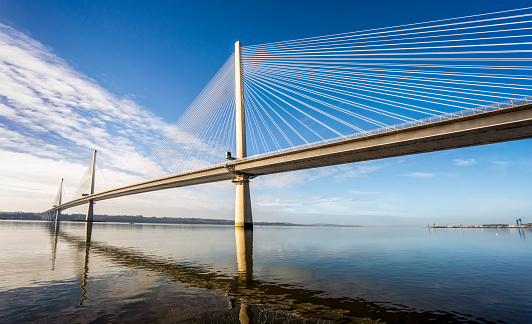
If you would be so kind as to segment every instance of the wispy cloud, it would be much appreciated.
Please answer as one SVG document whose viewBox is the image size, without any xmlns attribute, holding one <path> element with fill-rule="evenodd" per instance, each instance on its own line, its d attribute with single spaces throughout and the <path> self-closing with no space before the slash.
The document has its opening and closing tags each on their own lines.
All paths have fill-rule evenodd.
<svg viewBox="0 0 532 324">
<path fill-rule="evenodd" d="M 333 176 L 336 181 L 340 181 L 358 177 L 365 176 L 369 174 L 377 171 L 387 166 L 387 164 L 370 161 L 371 162 L 364 162 L 358 163 L 351 165 L 344 165 L 336 167 L 338 173 Z"/>
<path fill-rule="evenodd" d="M 8 26 L 0 24 L 0 107 L 0 120 L 2 136 L 0 147 L 48 158 L 66 157 L 71 161 L 80 161 L 80 152 L 86 152 L 92 148 L 97 149 L 106 156 L 106 165 L 128 172 L 141 172 L 137 167 L 140 161 L 155 168 L 154 163 L 146 159 L 146 153 L 154 138 L 162 138 L 170 126 L 147 110 L 143 108 L 130 99 L 117 97 L 101 87 L 96 82 L 76 71 L 44 45 L 24 34 Z"/>
<path fill-rule="evenodd" d="M 64 200 L 69 200 L 80 196 L 77 186 L 86 169 L 85 165 L 65 160 L 39 157 L 28 153 L 12 152 L 0 149 L 1 162 L 0 175 L 0 205 L 4 211 L 12 210 L 41 211 L 50 208 L 59 187 L 60 179 L 65 178 L 65 193 Z M 231 218 L 234 205 L 234 185 L 229 182 L 222 183 L 206 184 L 199 187 L 180 188 L 137 195 L 99 202 L 96 211 L 112 214 L 138 214 L 162 216 L 191 217 L 198 217 L 202 215 L 209 218 Z M 103 174 L 97 170 L 96 179 L 96 192 L 115 186 L 118 183 L 134 183 L 140 181 L 142 177 L 119 171 L 105 170 Z M 74 209 L 67 212 L 78 212 Z M 204 203 L 209 200 L 209 204 Z"/>
<path fill-rule="evenodd" d="M 268 195 L 263 196 L 258 196 L 254 201 L 254 206 L 266 208 L 271 210 L 292 213 L 314 213 L 318 214 L 333 210 L 337 211 L 340 210 L 345 211 L 346 209 L 351 210 L 351 209 L 347 207 L 358 201 L 364 201 L 365 199 L 361 199 L 349 196 L 317 196 L 298 198 L 284 198 Z"/>
<path fill-rule="evenodd" d="M 507 166 L 512 164 L 514 162 L 510 161 L 495 160 L 490 162 L 496 165 L 503 166 Z"/>
<path fill-rule="evenodd" d="M 460 166 L 467 166 L 477 164 L 478 162 L 477 160 L 473 158 L 468 158 L 470 159 L 454 159 L 453 162 L 455 165 Z"/>
<path fill-rule="evenodd" d="M 431 178 L 436 176 L 437 175 L 433 173 L 417 172 L 410 172 L 412 173 L 404 174 L 403 176 L 419 178 Z"/>
<path fill-rule="evenodd" d="M 159 175 L 167 175 L 167 171 L 161 165 L 160 160 L 177 161 L 175 156 L 162 156 L 165 152 L 160 153 L 155 160 L 148 155 L 155 143 L 166 140 L 192 146 L 201 144 L 198 140 L 163 120 L 135 102 L 133 94 L 123 97 L 112 94 L 93 80 L 78 72 L 46 46 L 9 26 L 0 24 L 0 114 L 0 186 L 2 190 L 0 201 L 3 210 L 43 210 L 49 208 L 57 191 L 60 179 L 65 177 L 66 199 L 76 196 L 79 190 L 75 188 L 86 170 L 94 149 L 98 150 L 98 161 L 96 191 L 133 183 Z M 187 216 L 198 215 L 207 210 L 232 210 L 235 201 L 226 199 L 226 189 L 219 194 L 216 185 L 204 185 L 200 188 L 179 189 L 179 195 L 175 194 L 177 189 L 113 200 L 111 204 L 101 203 L 97 207 L 106 206 L 106 212 L 155 214 L 172 215 L 175 210 L 185 211 L 196 202 L 196 207 Z M 195 157 L 187 162 L 198 165 L 204 162 Z M 233 189 L 227 193 L 232 196 Z M 159 201 L 165 201 L 164 207 Z"/>
<path fill-rule="evenodd" d="M 387 166 L 387 164 L 370 161 L 372 162 L 364 162 L 348 165 L 332 166 L 323 168 L 308 170 L 304 170 L 280 174 L 269 175 L 255 179 L 252 183 L 252 188 L 260 190 L 269 189 L 285 189 L 298 186 L 324 178 L 332 179 L 335 181 L 344 181 L 353 178 L 364 176 L 377 171 Z"/>
<path fill-rule="evenodd" d="M 320 195 L 307 197 L 301 196 L 286 195 L 281 197 L 275 194 L 260 195 L 256 195 L 253 200 L 253 206 L 259 211 L 259 215 L 266 213 L 269 215 L 284 215 L 284 219 L 291 219 L 289 215 L 296 216 L 304 216 L 303 222 L 308 222 L 307 216 L 312 215 L 321 217 L 325 215 L 346 215 L 350 217 L 357 215 L 390 215 L 395 213 L 389 211 L 387 207 L 391 198 L 389 194 L 381 195 L 361 195 L 345 194 L 341 193 L 340 195 Z M 373 204 L 369 202 L 379 200 L 379 204 Z"/>
<path fill-rule="evenodd" d="M 383 194 L 383 192 L 377 192 L 365 191 L 347 190 L 348 193 L 358 195 L 372 195 Z"/>
<path fill-rule="evenodd" d="M 336 168 L 327 167 L 329 168 L 325 168 L 310 170 L 303 170 L 280 174 L 276 174 L 260 177 L 251 182 L 252 188 L 260 190 L 269 189 L 285 189 L 297 186 L 320 179 L 321 178 L 328 177 L 337 172 Z"/>
<path fill-rule="evenodd" d="M 292 199 L 273 197 L 259 197 L 257 200 L 257 205 L 262 206 L 292 207 L 311 206 L 321 205 L 326 204 L 333 204 L 338 203 L 344 201 L 352 201 L 352 198 L 337 196 L 315 196 L 313 197 L 309 197 L 302 199 Z"/>
</svg>

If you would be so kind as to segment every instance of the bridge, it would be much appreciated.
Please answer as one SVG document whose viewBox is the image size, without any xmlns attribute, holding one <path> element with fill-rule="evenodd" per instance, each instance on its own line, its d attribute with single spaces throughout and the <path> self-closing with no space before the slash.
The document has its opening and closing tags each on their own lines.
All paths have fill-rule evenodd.
<svg viewBox="0 0 532 324">
<path fill-rule="evenodd" d="M 92 161 L 89 194 L 63 203 L 60 190 L 55 206 L 44 213 L 59 219 L 60 211 L 84 204 L 88 205 L 86 220 L 92 222 L 94 202 L 128 195 L 228 180 L 236 183 L 235 226 L 249 227 L 253 224 L 249 181 L 258 176 L 321 167 L 532 138 L 532 97 L 527 96 L 532 88 L 530 73 L 531 35 L 526 34 L 532 27 L 526 17 L 532 15 L 527 8 L 524 13 L 506 12 L 479 15 L 365 31 L 243 47 L 240 42 L 236 42 L 233 54 L 176 124 L 176 136 L 167 141 L 180 143 L 178 149 L 170 150 L 170 143 L 160 147 L 157 157 L 166 157 L 172 150 L 180 160 L 179 171 L 145 181 L 94 193 L 96 150 Z M 227 148 L 227 161 L 219 161 L 221 148 Z M 200 167 L 191 167 L 190 161 L 199 161 Z M 248 156 L 248 142 L 254 154 Z M 217 162 L 204 157 L 217 156 Z M 231 148 L 237 153 L 232 157 Z"/>
</svg>

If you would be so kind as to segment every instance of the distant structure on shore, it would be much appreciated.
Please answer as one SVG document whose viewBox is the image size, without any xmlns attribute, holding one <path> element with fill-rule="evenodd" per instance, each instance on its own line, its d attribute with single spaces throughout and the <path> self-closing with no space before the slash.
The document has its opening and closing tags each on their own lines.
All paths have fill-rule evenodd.
<svg viewBox="0 0 532 324">
<path fill-rule="evenodd" d="M 462 224 L 454 225 L 441 225 L 433 224 L 432 228 L 532 228 L 532 223 L 527 223 L 523 224 L 520 218 L 516 220 L 516 225 L 502 224 L 495 224 L 473 225 L 460 225 Z"/>
</svg>

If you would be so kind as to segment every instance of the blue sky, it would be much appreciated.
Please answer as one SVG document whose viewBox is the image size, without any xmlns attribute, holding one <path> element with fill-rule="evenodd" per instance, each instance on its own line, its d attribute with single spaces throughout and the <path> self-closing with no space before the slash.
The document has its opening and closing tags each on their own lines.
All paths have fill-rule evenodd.
<svg viewBox="0 0 532 324">
<path fill-rule="evenodd" d="M 131 169 L 144 160 L 149 138 L 161 136 L 181 115 L 232 53 L 235 40 L 250 45 L 397 25 L 526 7 L 529 1 L 460 1 L 334 1 L 269 1 L 249 3 L 196 2 L 98 1 L 2 1 L 0 7 L 3 42 L 31 54 L 27 58 L 11 53 L 10 59 L 17 60 L 29 75 L 54 75 L 47 84 L 69 100 L 70 111 L 57 111 L 52 115 L 48 106 L 23 113 L 9 115 L 6 107 L 0 121 L 4 135 L 0 145 L 3 170 L 0 180 L 2 210 L 40 211 L 48 207 L 56 192 L 59 179 L 76 184 L 84 172 L 91 155 L 89 147 L 93 144 L 116 154 L 106 154 L 107 162 L 126 159 Z M 529 185 L 532 174 L 532 142 L 529 140 L 311 170 L 258 178 L 251 187 L 255 221 L 318 222 L 375 225 L 423 225 L 427 222 L 465 224 L 496 222 L 511 223 L 518 217 L 532 222 L 532 190 Z M 142 214 L 149 216 L 232 218 L 234 189 L 230 182 L 148 194 L 99 203 L 95 212 L 115 214 Z M 28 106 L 33 103 L 28 96 L 22 96 L 24 89 L 9 87 L 9 96 L 18 95 Z M 127 182 L 138 179 L 125 173 L 113 175 Z M 77 138 L 75 145 L 63 142 L 67 133 Z M 33 77 L 28 77 L 23 85 L 31 89 Z M 86 134 L 90 130 L 99 135 L 94 141 Z M 110 120 L 98 127 L 98 118 Z M 77 191 L 72 184 L 67 195 Z M 68 149 L 61 149 L 62 142 Z"/>
</svg>

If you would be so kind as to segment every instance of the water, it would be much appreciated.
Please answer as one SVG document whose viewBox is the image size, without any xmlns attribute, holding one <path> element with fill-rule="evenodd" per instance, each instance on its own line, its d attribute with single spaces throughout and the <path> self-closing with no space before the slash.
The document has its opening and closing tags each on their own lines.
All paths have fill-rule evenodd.
<svg viewBox="0 0 532 324">
<path fill-rule="evenodd" d="M 92 230 L 91 242 L 87 244 L 85 223 L 62 222 L 57 230 L 46 222 L 0 221 L 0 312 L 3 322 L 87 323 L 92 322 L 133 322 L 308 323 L 348 322 L 387 323 L 461 322 L 476 323 L 532 323 L 532 290 L 529 283 L 532 270 L 532 230 L 514 229 L 457 229 L 391 228 L 265 227 L 256 227 L 252 232 L 221 226 L 154 225 L 95 223 Z"/>
</svg>

